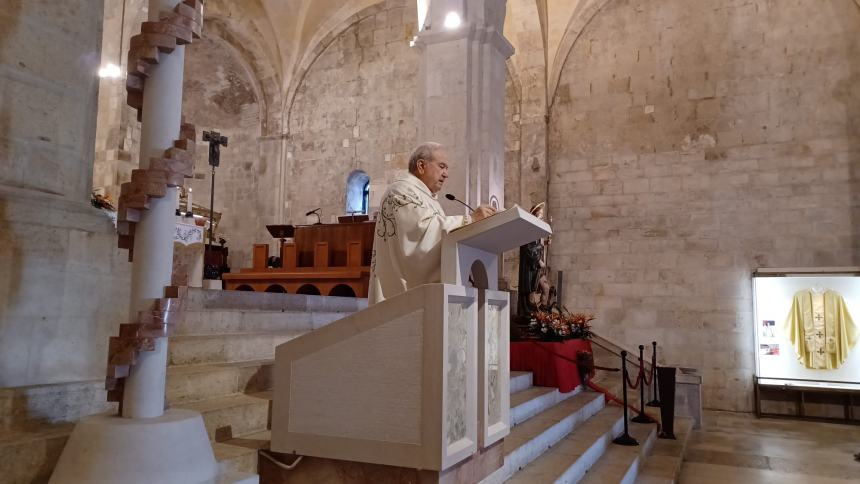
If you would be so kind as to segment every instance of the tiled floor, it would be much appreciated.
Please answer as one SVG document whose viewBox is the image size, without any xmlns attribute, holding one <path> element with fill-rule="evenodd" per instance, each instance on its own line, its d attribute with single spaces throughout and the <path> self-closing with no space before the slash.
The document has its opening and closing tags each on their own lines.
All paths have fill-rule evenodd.
<svg viewBox="0 0 860 484">
<path fill-rule="evenodd" d="M 724 412 L 706 412 L 704 428 L 691 434 L 680 478 L 682 484 L 738 483 L 817 484 L 860 482 L 860 462 L 855 461 L 853 456 L 860 451 L 860 426 L 831 424 L 793 420 L 757 419 L 753 415 Z"/>
</svg>

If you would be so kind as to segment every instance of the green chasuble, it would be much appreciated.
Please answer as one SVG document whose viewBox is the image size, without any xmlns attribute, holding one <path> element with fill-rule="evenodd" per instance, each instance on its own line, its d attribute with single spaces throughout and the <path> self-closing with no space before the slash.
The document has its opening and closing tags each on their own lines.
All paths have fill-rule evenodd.
<svg viewBox="0 0 860 484">
<path fill-rule="evenodd" d="M 803 290 L 795 294 L 790 312 L 786 320 L 784 330 L 789 337 L 796 351 L 798 359 L 807 369 L 835 369 L 845 362 L 851 349 L 858 340 L 858 331 L 849 313 L 841 295 L 833 291 L 818 293 L 808 290 Z"/>
</svg>

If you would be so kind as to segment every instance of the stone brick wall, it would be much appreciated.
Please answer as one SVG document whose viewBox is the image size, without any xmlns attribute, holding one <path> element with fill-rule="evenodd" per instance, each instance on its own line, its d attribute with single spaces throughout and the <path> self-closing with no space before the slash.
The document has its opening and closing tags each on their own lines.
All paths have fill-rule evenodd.
<svg viewBox="0 0 860 484">
<path fill-rule="evenodd" d="M 398 172 L 407 169 L 408 155 L 417 143 L 416 108 L 418 52 L 409 46 L 409 41 L 416 33 L 417 16 L 413 3 L 403 0 L 389 0 L 359 15 L 359 19 L 336 36 L 305 73 L 289 111 L 289 149 L 287 159 L 285 201 L 288 206 L 287 220 L 292 223 L 305 223 L 305 212 L 321 206 L 324 222 L 329 222 L 331 217 L 345 213 L 347 177 L 356 169 L 364 170 L 371 178 L 371 205 Z"/>
<path fill-rule="evenodd" d="M 136 119 L 137 112 L 126 104 L 125 76 L 118 78 L 103 78 L 99 80 L 98 114 L 93 165 L 93 190 L 103 195 L 109 195 L 115 203 L 118 201 L 120 184 L 131 180 L 131 170 L 138 168 L 140 126 Z M 130 37 L 139 32 L 140 24 L 147 19 L 148 5 L 147 0 L 125 0 L 125 10 L 122 0 L 104 0 L 104 17 L 102 33 L 102 48 L 100 65 L 116 64 L 124 74 L 127 69 L 127 55 Z"/>
<path fill-rule="evenodd" d="M 566 272 L 566 305 L 596 313 L 599 333 L 630 346 L 657 340 L 668 362 L 703 369 L 705 407 L 750 411 L 754 356 L 750 274 L 756 267 L 857 266 L 860 235 L 857 170 L 860 165 L 860 8 L 850 0 L 747 1 L 721 0 L 668 0 L 647 2 L 619 0 L 609 2 L 585 29 L 567 59 L 551 113 L 549 150 L 550 168 L 550 208 L 556 230 L 551 263 Z"/>
<path fill-rule="evenodd" d="M 59 3 L 46 0 L 14 0 L 5 2 L 0 10 L 0 387 L 8 387 L 104 378 L 108 338 L 127 317 L 129 269 L 125 253 L 116 249 L 116 237 L 110 219 L 89 204 L 97 107 L 99 54 L 101 46 L 102 0 L 71 0 Z"/>
<path fill-rule="evenodd" d="M 264 156 L 261 141 L 261 114 L 266 109 L 253 77 L 230 45 L 207 31 L 202 38 L 187 48 L 184 83 L 183 112 L 185 118 L 195 123 L 198 129 L 198 146 L 194 180 L 190 184 L 195 205 L 209 207 L 211 170 L 208 164 L 208 144 L 202 141 L 202 131 L 214 130 L 229 138 L 228 146 L 221 148 L 220 165 L 215 171 L 215 210 L 222 214 L 217 233 L 228 241 L 231 266 L 237 269 L 251 264 L 252 244 L 269 242 L 271 238 L 264 225 L 276 223 L 273 215 L 277 190 L 277 154 Z"/>
</svg>

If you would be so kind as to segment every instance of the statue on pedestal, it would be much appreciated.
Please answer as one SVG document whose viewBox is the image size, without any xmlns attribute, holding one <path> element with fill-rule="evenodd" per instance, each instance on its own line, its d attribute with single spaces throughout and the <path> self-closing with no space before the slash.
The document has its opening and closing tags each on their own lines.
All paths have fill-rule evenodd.
<svg viewBox="0 0 860 484">
<path fill-rule="evenodd" d="M 519 254 L 520 258 L 519 263 L 518 292 L 517 312 L 518 318 L 528 322 L 531 313 L 537 309 L 550 307 L 554 303 L 553 298 L 554 288 L 549 284 L 547 258 L 548 253 L 549 239 L 540 239 L 524 245 L 520 247 Z M 531 208 L 530 213 L 544 221 L 545 207 L 544 201 Z"/>
</svg>

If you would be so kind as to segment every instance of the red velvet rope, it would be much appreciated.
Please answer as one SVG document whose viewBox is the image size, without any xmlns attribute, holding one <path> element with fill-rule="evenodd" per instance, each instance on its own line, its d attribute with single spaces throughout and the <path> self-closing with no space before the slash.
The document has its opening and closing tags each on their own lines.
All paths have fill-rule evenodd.
<svg viewBox="0 0 860 484">
<path fill-rule="evenodd" d="M 604 395 L 605 399 L 613 402 L 623 407 L 623 401 L 613 394 L 608 390 L 596 384 L 589 380 L 587 383 L 591 389 L 601 393 Z M 632 405 L 628 405 L 628 408 L 632 411 L 638 413 L 638 409 L 634 408 Z"/>
<path fill-rule="evenodd" d="M 632 390 L 636 390 L 641 382 L 643 378 L 642 377 L 642 368 L 640 365 L 640 369 L 635 380 L 635 383 L 631 383 L 630 379 L 629 378 L 629 373 L 625 372 L 625 379 L 628 385 Z"/>
<path fill-rule="evenodd" d="M 650 378 L 648 378 L 644 375 L 643 374 L 643 379 L 645 383 L 645 385 L 649 386 L 652 384 L 655 372 L 655 368 L 652 363 L 652 367 L 650 372 L 647 372 L 650 374 Z"/>
</svg>

